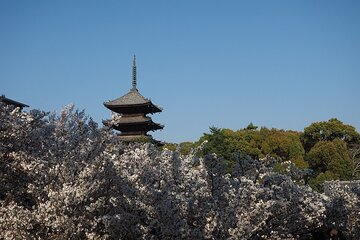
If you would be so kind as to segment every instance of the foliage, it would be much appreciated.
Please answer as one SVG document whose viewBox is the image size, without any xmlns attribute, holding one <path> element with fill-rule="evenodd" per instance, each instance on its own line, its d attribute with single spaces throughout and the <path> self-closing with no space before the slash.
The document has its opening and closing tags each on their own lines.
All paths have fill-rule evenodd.
<svg viewBox="0 0 360 240">
<path fill-rule="evenodd" d="M 322 185 L 325 181 L 332 180 L 349 180 L 353 178 L 353 165 L 346 145 L 341 139 L 336 139 L 332 141 L 321 141 L 316 144 L 310 151 L 307 155 L 307 159 L 311 167 L 315 172 L 316 177 L 312 180 L 311 180 L 310 184 L 313 188 L 322 191 Z"/>
<path fill-rule="evenodd" d="M 248 126 L 245 128 L 248 130 L 256 130 L 258 127 L 259 126 L 255 126 L 251 121 Z"/>
<path fill-rule="evenodd" d="M 282 159 L 285 161 L 291 161 L 295 163 L 299 167 L 305 168 L 308 167 L 303 158 L 304 154 L 304 150 L 300 140 L 300 135 L 298 132 L 290 131 L 279 130 L 275 129 L 269 130 L 266 128 L 261 128 L 260 133 L 263 137 L 263 142 L 261 145 L 262 153 L 265 155 L 269 155 L 272 157 L 277 157 Z"/>
<path fill-rule="evenodd" d="M 324 190 L 323 184 L 327 181 L 330 181 L 335 180 L 338 178 L 336 174 L 335 174 L 330 171 L 324 171 L 326 172 L 321 172 L 314 177 L 309 180 L 309 184 L 313 190 L 314 190 L 318 192 L 323 192 Z"/>
<path fill-rule="evenodd" d="M 164 150 L 176 151 L 178 147 L 178 144 L 174 143 L 172 143 L 166 142 L 163 147 L 163 151 Z"/>
<path fill-rule="evenodd" d="M 194 143 L 190 142 L 184 142 L 180 143 L 180 153 L 183 155 L 189 155 L 194 147 Z"/>
<path fill-rule="evenodd" d="M 210 134 L 206 133 L 200 138 L 199 142 L 207 141 L 208 143 L 203 150 L 203 156 L 210 153 L 214 153 L 225 158 L 228 162 L 232 162 L 231 153 L 239 151 L 258 159 L 262 159 L 268 157 L 276 158 L 282 161 L 291 161 L 301 168 L 307 168 L 308 164 L 304 160 L 304 151 L 300 139 L 300 135 L 298 132 L 273 129 L 270 130 L 264 127 L 259 130 L 252 123 L 247 128 L 236 131 L 233 131 L 229 129 L 221 129 L 214 127 L 210 127 Z"/>
<path fill-rule="evenodd" d="M 360 135 L 353 126 L 347 125 L 335 118 L 333 118 L 327 121 L 313 123 L 304 129 L 304 132 L 301 137 L 304 147 L 307 152 L 320 141 L 332 141 L 337 138 L 342 140 L 348 144 L 358 143 L 360 140 Z"/>
<path fill-rule="evenodd" d="M 226 159 L 230 159 L 231 151 L 231 147 L 229 147 L 226 141 L 226 136 L 223 130 L 219 128 L 212 126 L 214 127 L 210 127 L 210 134 L 206 133 L 205 133 L 203 137 L 200 138 L 199 143 L 206 141 L 207 143 L 202 150 L 202 156 L 204 156 L 211 153 L 214 153 L 225 158 Z"/>
<path fill-rule="evenodd" d="M 307 238 L 319 227 L 327 227 L 325 211 L 330 211 L 327 198 L 306 187 L 294 183 L 291 178 L 274 172 L 271 161 L 258 161 L 242 153 L 231 154 L 234 165 L 232 174 L 224 174 L 224 166 L 214 153 L 200 158 L 194 154 L 203 150 L 207 144 L 200 145 L 198 149 L 187 155 L 167 150 L 160 151 L 150 143 L 124 143 L 106 129 L 101 129 L 81 111 L 75 111 L 73 106 L 66 107 L 59 116 L 36 112 L 27 113 L 1 105 L 0 110 L 0 167 L 1 188 L 0 209 L 0 239 L 207 239 L 288 239 Z M 349 229 L 347 235 L 360 236 L 358 232 Z"/>
<path fill-rule="evenodd" d="M 166 143 L 163 147 L 163 149 L 165 149 L 173 151 L 179 150 L 181 155 L 187 155 L 191 153 L 191 152 L 195 147 L 194 143 L 190 142 L 183 142 L 179 144 L 173 143 Z"/>
<path fill-rule="evenodd" d="M 346 145 L 341 139 L 336 139 L 332 141 L 321 141 L 316 144 L 310 151 L 307 155 L 307 160 L 309 163 L 311 168 L 317 173 L 325 172 L 330 171 L 336 175 L 336 176 L 342 180 L 349 180 L 351 177 L 352 169 L 352 165 L 348 150 Z"/>
<path fill-rule="evenodd" d="M 309 182 L 312 187 L 317 190 L 322 190 L 322 185 L 325 181 L 332 180 L 342 180 L 359 179 L 358 166 L 356 146 L 359 144 L 360 138 L 360 134 L 351 126 L 343 123 L 337 119 L 333 118 L 327 121 L 314 123 L 304 129 L 304 133 L 300 136 L 306 152 L 305 157 L 311 168 L 315 171 L 315 176 Z"/>
<path fill-rule="evenodd" d="M 353 144 L 349 146 L 349 152 L 351 160 L 353 167 L 353 171 L 352 175 L 354 179 L 360 179 L 360 143 L 356 144 Z"/>
</svg>

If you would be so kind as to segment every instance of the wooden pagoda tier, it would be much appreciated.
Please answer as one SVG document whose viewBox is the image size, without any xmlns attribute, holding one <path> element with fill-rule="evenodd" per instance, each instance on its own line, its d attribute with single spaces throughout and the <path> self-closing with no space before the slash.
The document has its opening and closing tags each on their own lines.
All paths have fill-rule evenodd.
<svg viewBox="0 0 360 240">
<path fill-rule="evenodd" d="M 161 108 L 153 104 L 150 100 L 145 98 L 140 94 L 136 88 L 132 88 L 128 93 L 123 96 L 111 101 L 105 102 L 104 105 L 109 109 L 114 112 L 124 114 L 138 114 L 136 113 L 151 114 L 163 111 L 162 110 Z"/>
<path fill-rule="evenodd" d="M 20 107 L 18 108 L 23 109 L 25 107 L 29 107 L 29 106 L 23 103 L 7 98 L 5 95 L 1 95 L 0 98 L 0 102 L 2 102 L 7 105 L 11 105 L 15 107 Z"/>
<path fill-rule="evenodd" d="M 126 94 L 114 100 L 111 100 L 107 102 L 104 102 L 104 106 L 110 110 L 116 113 L 110 120 L 104 120 L 103 124 L 116 130 L 121 131 L 120 135 L 127 139 L 133 139 L 137 137 L 145 136 L 149 136 L 146 132 L 162 129 L 165 127 L 160 124 L 153 122 L 151 118 L 145 115 L 155 113 L 162 112 L 162 109 L 154 104 L 148 99 L 142 96 L 139 92 L 136 86 L 136 68 L 135 57 L 134 55 L 133 66 L 133 70 L 132 89 Z"/>
<path fill-rule="evenodd" d="M 108 126 L 122 132 L 121 135 L 141 135 L 146 136 L 148 131 L 152 131 L 162 129 L 165 127 L 162 124 L 154 123 L 150 117 L 148 117 L 141 115 L 120 115 L 117 120 L 106 120 L 103 122 L 105 126 Z"/>
</svg>

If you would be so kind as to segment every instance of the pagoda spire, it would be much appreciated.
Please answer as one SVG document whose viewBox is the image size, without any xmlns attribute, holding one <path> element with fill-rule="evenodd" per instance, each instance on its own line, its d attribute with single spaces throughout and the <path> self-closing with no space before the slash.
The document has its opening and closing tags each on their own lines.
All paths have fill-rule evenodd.
<svg viewBox="0 0 360 240">
<path fill-rule="evenodd" d="M 119 134 L 120 139 L 127 141 L 144 141 L 141 139 L 147 139 L 157 144 L 161 144 L 152 138 L 148 133 L 150 131 L 156 131 L 164 128 L 164 126 L 158 123 L 152 121 L 151 117 L 146 115 L 162 112 L 162 109 L 154 104 L 148 99 L 141 95 L 137 88 L 136 75 L 136 55 L 133 56 L 132 77 L 132 87 L 129 92 L 122 96 L 113 100 L 104 103 L 104 106 L 116 114 L 113 115 L 111 119 L 102 121 L 104 125 L 121 132 Z"/>
<path fill-rule="evenodd" d="M 132 90 L 137 90 L 137 86 L 136 73 L 136 57 L 134 54 L 133 60 L 132 75 Z"/>
</svg>

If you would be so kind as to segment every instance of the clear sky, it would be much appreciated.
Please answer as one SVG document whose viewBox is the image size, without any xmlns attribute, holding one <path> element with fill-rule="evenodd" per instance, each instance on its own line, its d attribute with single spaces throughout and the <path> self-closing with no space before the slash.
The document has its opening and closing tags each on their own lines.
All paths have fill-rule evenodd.
<svg viewBox="0 0 360 240">
<path fill-rule="evenodd" d="M 110 117 L 110 112 L 101 104 L 105 101 L 116 98 L 128 92 L 131 87 L 131 67 L 133 53 L 137 56 L 138 90 L 165 110 L 153 116 L 154 121 L 165 124 L 164 130 L 152 134 L 156 139 L 173 142 L 192 141 L 196 140 L 213 125 L 222 128 L 240 129 L 252 122 L 256 125 L 283 129 L 302 130 L 312 122 L 323 121 L 335 117 L 360 130 L 360 1 L 312 1 L 264 1 L 230 1 L 191 0 L 179 1 L 88 1 L 21 1 L 1 0 L 0 5 L 0 93 L 39 109 L 59 112 L 62 107 L 73 102 L 77 108 L 82 109 L 97 122 Z"/>
</svg>

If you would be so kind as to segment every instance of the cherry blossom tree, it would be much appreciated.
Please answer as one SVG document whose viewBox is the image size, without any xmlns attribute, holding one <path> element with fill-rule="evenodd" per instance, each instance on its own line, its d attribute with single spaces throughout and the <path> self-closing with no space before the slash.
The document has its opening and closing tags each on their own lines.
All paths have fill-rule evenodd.
<svg viewBox="0 0 360 240">
<path fill-rule="evenodd" d="M 73 105 L 66 106 L 59 115 L 32 110 L 28 113 L 1 104 L 0 117 L 0 238 L 7 239 L 310 239 L 316 230 L 333 226 L 338 227 L 342 224 L 349 224 L 345 220 L 334 225 L 331 221 L 339 215 L 335 196 L 326 196 L 313 191 L 307 185 L 299 184 L 292 179 L 292 175 L 282 175 L 273 171 L 272 161 L 258 161 L 240 153 L 233 153 L 234 164 L 233 171 L 229 173 L 218 156 L 210 154 L 200 158 L 197 153 L 207 144 L 205 143 L 187 155 L 180 154 L 181 148 L 176 151 L 162 150 L 150 143 L 122 142 L 110 129 L 101 128 L 81 111 L 75 110 Z M 353 210 L 358 203 L 359 195 L 354 194 L 341 203 L 346 209 Z M 341 228 L 347 236 L 360 236 L 357 227 Z M 351 217 L 351 226 L 356 226 L 360 217 L 354 213 Z M 334 193 L 340 187 L 334 186 Z"/>
</svg>

